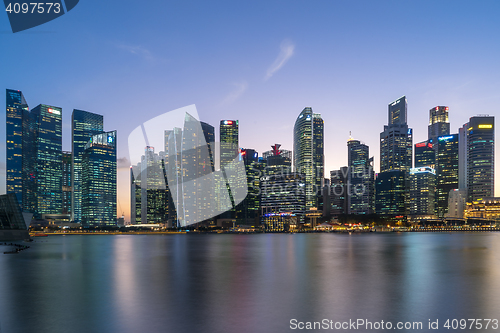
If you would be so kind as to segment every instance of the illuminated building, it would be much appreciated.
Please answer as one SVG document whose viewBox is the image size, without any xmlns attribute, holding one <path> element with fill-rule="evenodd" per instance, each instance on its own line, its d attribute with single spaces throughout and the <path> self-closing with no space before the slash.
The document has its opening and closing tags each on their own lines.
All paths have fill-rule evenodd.
<svg viewBox="0 0 500 333">
<path fill-rule="evenodd" d="M 260 224 L 259 220 L 260 208 L 260 179 L 262 175 L 264 164 L 260 160 L 259 162 L 258 153 L 253 149 L 240 149 L 240 155 L 243 160 L 245 166 L 247 181 L 248 193 L 244 200 L 236 206 L 236 218 L 239 223 L 255 225 Z"/>
<path fill-rule="evenodd" d="M 416 216 L 434 217 L 435 213 L 435 196 L 436 174 L 434 169 L 428 166 L 415 168 L 410 169 L 410 194 L 409 215 Z"/>
<path fill-rule="evenodd" d="M 71 170 L 71 166 L 72 156 L 71 152 L 62 152 L 62 164 L 63 162 L 62 169 L 62 211 L 61 213 L 66 215 L 71 213 L 71 201 L 72 203 L 71 197 L 72 191 Z"/>
<path fill-rule="evenodd" d="M 279 174 L 261 177 L 261 200 L 262 222 L 269 229 L 269 223 L 265 218 L 276 215 L 269 215 L 271 214 L 280 214 L 284 213 L 288 214 L 292 214 L 297 217 L 297 223 L 303 223 L 304 221 L 306 196 L 305 187 L 305 176 L 297 173 L 293 173 L 289 174 Z"/>
<path fill-rule="evenodd" d="M 389 124 L 384 126 L 384 130 L 380 135 L 380 171 L 383 172 L 391 170 L 402 170 L 409 172 L 412 165 L 412 129 L 408 128 L 406 121 L 407 107 L 407 101 L 405 95 L 399 99 L 389 104 L 388 108 L 389 118 Z"/>
<path fill-rule="evenodd" d="M 22 147 L 26 148 L 23 142 L 25 134 L 23 127 L 23 119 L 30 116 L 27 103 L 21 91 L 6 89 L 6 187 L 7 193 L 14 193 L 20 206 L 23 206 L 23 158 L 25 154 Z"/>
<path fill-rule="evenodd" d="M 380 172 L 377 177 L 376 184 L 376 213 L 386 215 L 394 215 L 398 216 L 407 214 L 409 194 L 409 172 L 412 165 L 412 129 L 407 126 L 407 101 L 405 95 L 388 105 L 388 125 L 384 125 L 384 130 L 380 135 Z"/>
<path fill-rule="evenodd" d="M 468 219 L 483 219 L 489 221 L 495 221 L 496 223 L 500 223 L 500 198 L 496 197 L 491 197 L 487 198 L 484 198 L 480 200 L 472 202 L 467 202 L 467 208 L 465 212 L 465 217 Z"/>
<path fill-rule="evenodd" d="M 436 157 L 436 152 L 433 143 L 429 140 L 415 144 L 415 156 L 414 167 L 417 168 L 428 166 L 435 169 Z"/>
<path fill-rule="evenodd" d="M 57 107 L 41 104 L 34 108 L 31 112 L 36 119 L 37 129 L 35 135 L 36 139 L 35 148 L 36 152 L 35 169 L 36 187 L 35 212 L 34 210 L 35 217 L 43 217 L 44 214 L 60 214 L 62 211 L 62 109 Z"/>
<path fill-rule="evenodd" d="M 454 189 L 449 192 L 448 203 L 448 212 L 445 217 L 454 218 L 464 218 L 464 214 L 466 207 L 466 198 L 467 194 L 465 189 Z"/>
<path fill-rule="evenodd" d="M 348 167 L 343 167 L 338 170 L 334 170 L 330 172 L 330 191 L 331 216 L 337 216 L 347 214 L 347 206 L 348 200 L 346 200 L 348 177 Z"/>
<path fill-rule="evenodd" d="M 294 172 L 305 175 L 306 207 L 307 209 L 320 206 L 322 200 L 318 200 L 321 196 L 322 183 L 324 176 L 324 139 L 323 135 L 324 129 L 324 124 L 320 114 L 314 114 L 311 107 L 306 107 L 299 115 L 294 126 L 294 146 L 293 150 L 294 158 Z"/>
<path fill-rule="evenodd" d="M 408 214 L 408 201 L 409 197 L 408 188 L 409 190 L 408 174 L 403 170 L 390 170 L 378 174 L 376 180 L 376 213 L 381 215 L 404 216 Z"/>
<path fill-rule="evenodd" d="M 494 116 L 476 116 L 469 119 L 467 131 L 467 180 L 468 202 L 474 202 L 494 195 Z"/>
<path fill-rule="evenodd" d="M 458 188 L 458 133 L 446 136 L 438 137 L 437 170 L 436 195 L 436 215 L 439 217 L 444 217 L 448 211 L 448 197 L 451 190 Z"/>
<path fill-rule="evenodd" d="M 446 106 L 437 106 L 429 110 L 429 118 L 428 135 L 428 139 L 433 141 L 431 142 L 436 142 L 438 137 L 445 136 L 450 134 L 450 125 L 448 116 L 449 108 Z"/>
<path fill-rule="evenodd" d="M 234 159 L 238 157 L 239 149 L 238 135 L 239 131 L 238 126 L 238 120 L 220 120 L 220 167 L 222 168 L 231 163 Z"/>
<path fill-rule="evenodd" d="M 82 200 L 81 193 L 82 189 L 81 187 L 82 157 L 86 146 L 92 136 L 103 132 L 103 116 L 101 115 L 82 110 L 74 109 L 72 115 L 72 177 L 73 181 L 72 206 L 71 210 L 72 216 L 72 221 L 79 224 L 81 221 L 81 209 Z"/>
<path fill-rule="evenodd" d="M 266 166 L 265 168 L 264 175 L 285 174 L 291 173 L 292 167 L 292 151 L 280 149 L 281 145 L 280 144 L 276 144 L 272 146 L 272 150 L 263 153 L 263 158 L 265 161 Z"/>
<path fill-rule="evenodd" d="M 374 183 L 373 157 L 369 158 L 369 147 L 365 144 L 357 140 L 349 139 L 347 143 L 348 149 L 348 180 L 349 192 L 347 197 L 348 203 L 347 202 L 348 214 L 372 214 L 374 211 L 374 200 L 375 202 Z"/>
<path fill-rule="evenodd" d="M 90 138 L 84 149 L 81 162 L 82 168 L 81 178 L 82 192 L 82 225 L 87 227 L 90 226 L 115 226 L 117 221 L 116 202 L 116 177 L 117 173 L 116 156 L 116 131 L 112 131 L 94 135 Z"/>
</svg>

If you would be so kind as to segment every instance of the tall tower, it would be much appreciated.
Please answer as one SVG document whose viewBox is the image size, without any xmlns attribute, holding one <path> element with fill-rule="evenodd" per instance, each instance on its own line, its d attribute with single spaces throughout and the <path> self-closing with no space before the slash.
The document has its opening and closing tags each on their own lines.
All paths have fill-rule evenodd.
<svg viewBox="0 0 500 333">
<path fill-rule="evenodd" d="M 15 194 L 20 205 L 22 206 L 23 200 L 23 178 L 22 174 L 23 158 L 24 154 L 23 153 L 23 119 L 28 115 L 28 105 L 21 91 L 6 89 L 6 189 L 7 193 L 13 193 Z"/>
<path fill-rule="evenodd" d="M 360 142 L 359 140 L 349 139 L 347 143 L 348 149 L 348 184 L 350 187 L 347 197 L 348 203 L 348 214 L 371 214 L 374 210 L 374 182 L 373 159 L 369 157 L 369 147 L 365 144 Z"/>
<path fill-rule="evenodd" d="M 36 137 L 36 159 L 35 163 L 36 185 L 36 203 L 35 216 L 43 218 L 43 214 L 61 214 L 62 210 L 62 116 L 62 109 L 57 107 L 41 104 L 31 111 L 35 118 L 37 126 Z"/>
<path fill-rule="evenodd" d="M 92 136 L 98 134 L 103 133 L 103 116 L 93 113 L 85 111 L 74 109 L 72 115 L 72 167 L 71 171 L 73 183 L 72 193 L 71 220 L 77 223 L 81 222 L 82 187 L 81 187 L 82 157 L 86 146 Z"/>
<path fill-rule="evenodd" d="M 428 138 L 432 143 L 437 143 L 437 137 L 445 136 L 450 134 L 450 125 L 449 121 L 448 112 L 449 108 L 446 106 L 437 106 L 429 110 Z"/>
<path fill-rule="evenodd" d="M 459 164 L 458 154 L 459 150 L 459 134 L 455 134 L 451 135 L 443 136 L 437 138 L 438 149 L 437 150 L 437 161 L 436 204 L 437 217 L 444 217 L 448 212 L 448 200 L 450 191 L 458 188 L 458 184 L 459 178 L 458 174 Z"/>
<path fill-rule="evenodd" d="M 380 171 L 382 172 L 392 170 L 402 170 L 408 173 L 412 165 L 412 129 L 408 128 L 406 121 L 407 117 L 407 101 L 405 95 L 399 99 L 389 104 L 388 108 L 389 120 L 388 119 L 389 124 L 384 126 L 384 130 L 380 135 Z"/>
<path fill-rule="evenodd" d="M 407 215 L 409 202 L 409 172 L 412 165 L 412 129 L 407 126 L 407 101 L 405 95 L 388 105 L 388 125 L 384 125 L 384 130 L 380 135 L 380 173 L 377 178 L 376 185 L 376 210 L 378 214 L 401 216 Z"/>
<path fill-rule="evenodd" d="M 471 202 L 494 196 L 494 116 L 475 116 L 470 118 L 467 131 L 467 177 L 468 201 Z"/>
<path fill-rule="evenodd" d="M 306 199 L 306 209 L 319 206 L 323 179 L 324 177 L 324 140 L 323 136 L 324 128 L 324 124 L 320 114 L 314 114 L 311 107 L 306 107 L 299 115 L 295 123 L 294 130 L 294 172 L 305 175 Z"/>
<path fill-rule="evenodd" d="M 116 131 L 112 131 L 91 136 L 84 149 L 81 162 L 82 167 L 81 171 L 82 197 L 82 225 L 87 226 L 115 226 L 117 221 L 116 202 L 116 176 L 117 172 L 116 157 Z"/>
<path fill-rule="evenodd" d="M 222 168 L 232 162 L 236 158 L 238 157 L 239 151 L 239 147 L 238 136 L 239 132 L 238 127 L 238 120 L 220 120 L 220 167 Z"/>
</svg>

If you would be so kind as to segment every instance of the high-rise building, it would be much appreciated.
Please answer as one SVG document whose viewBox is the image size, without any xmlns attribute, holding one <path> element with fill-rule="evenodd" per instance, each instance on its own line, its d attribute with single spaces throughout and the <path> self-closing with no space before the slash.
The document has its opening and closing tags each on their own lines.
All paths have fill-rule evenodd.
<svg viewBox="0 0 500 333">
<path fill-rule="evenodd" d="M 408 173 L 412 165 L 412 129 L 408 128 L 406 121 L 407 109 L 407 101 L 405 95 L 399 99 L 389 104 L 389 124 L 384 126 L 384 130 L 380 135 L 380 171 L 382 172 L 390 170 L 404 170 Z"/>
<path fill-rule="evenodd" d="M 262 177 L 261 185 L 261 199 L 262 221 L 266 228 L 271 230 L 280 231 L 284 229 L 284 223 L 288 223 L 289 219 L 283 217 L 294 217 L 297 225 L 304 222 L 305 216 L 305 203 L 306 199 L 305 184 L 305 176 L 297 173 L 279 174 Z"/>
<path fill-rule="evenodd" d="M 265 167 L 264 175 L 285 174 L 291 173 L 292 169 L 292 162 L 291 164 L 292 156 L 292 152 L 288 150 L 280 149 L 281 145 L 280 144 L 276 144 L 272 146 L 272 150 L 263 153 L 263 157 L 265 161 L 266 166 Z"/>
<path fill-rule="evenodd" d="M 238 125 L 238 120 L 220 120 L 220 167 L 222 168 L 231 163 L 234 159 L 238 157 L 239 151 L 239 143 L 238 139 L 239 133 Z"/>
<path fill-rule="evenodd" d="M 83 226 L 115 226 L 117 221 L 116 202 L 117 196 L 117 187 L 116 178 L 117 174 L 116 153 L 116 131 L 112 131 L 94 135 L 90 138 L 84 149 L 81 162 L 82 167 L 81 172 L 82 196 L 82 218 L 81 222 Z"/>
<path fill-rule="evenodd" d="M 349 189 L 347 185 L 348 183 L 348 167 L 343 167 L 338 170 L 334 170 L 330 172 L 330 193 L 331 215 L 336 216 L 347 214 L 348 211 L 347 206 L 348 200 L 346 200 L 347 192 Z"/>
<path fill-rule="evenodd" d="M 374 212 L 375 196 L 373 162 L 373 157 L 369 158 L 369 147 L 365 144 L 360 142 L 359 140 L 349 139 L 347 143 L 348 149 L 348 184 L 350 192 L 347 197 L 348 203 L 348 214 L 371 214 Z"/>
<path fill-rule="evenodd" d="M 446 106 L 437 106 L 429 110 L 429 118 L 428 135 L 428 139 L 433 142 L 437 142 L 437 138 L 441 136 L 445 136 L 450 134 L 450 125 L 448 116 L 448 112 L 449 108 Z"/>
<path fill-rule="evenodd" d="M 255 225 L 260 224 L 259 220 L 260 208 L 260 180 L 264 168 L 264 164 L 258 157 L 258 153 L 253 149 L 245 149 L 241 148 L 240 154 L 244 162 L 247 180 L 248 194 L 242 202 L 236 206 L 236 218 L 239 223 Z"/>
<path fill-rule="evenodd" d="M 485 198 L 494 196 L 494 116 L 474 116 L 469 119 L 467 131 L 467 182 L 468 202 L 475 202 Z"/>
<path fill-rule="evenodd" d="M 144 155 L 141 158 L 141 163 L 136 167 L 140 168 L 140 173 L 136 185 L 140 185 L 140 224 L 162 223 L 167 221 L 168 207 L 168 191 L 165 185 L 165 180 L 163 152 L 159 154 L 155 153 L 154 147 L 146 146 Z M 136 212 L 136 218 L 135 223 L 138 224 L 137 218 L 138 214 Z"/>
<path fill-rule="evenodd" d="M 454 218 L 460 218 L 460 219 L 464 218 L 464 214 L 467 207 L 466 202 L 467 193 L 465 189 L 454 189 L 449 192 L 448 203 L 448 212 L 445 217 Z"/>
<path fill-rule="evenodd" d="M 410 197 L 409 214 L 413 216 L 434 217 L 435 213 L 435 196 L 436 174 L 434 169 L 428 166 L 413 168 L 410 171 Z"/>
<path fill-rule="evenodd" d="M 294 172 L 305 175 L 306 199 L 306 209 L 320 206 L 321 199 L 322 182 L 324 178 L 324 124 L 320 114 L 314 114 L 311 107 L 306 107 L 299 115 L 295 123 L 294 130 Z"/>
<path fill-rule="evenodd" d="M 448 211 L 448 197 L 451 190 L 458 188 L 458 140 L 459 142 L 458 134 L 451 134 L 453 135 L 442 136 L 437 139 L 438 144 L 437 163 L 436 200 L 436 213 L 438 217 L 444 217 Z"/>
<path fill-rule="evenodd" d="M 436 153 L 435 146 L 431 140 L 428 140 L 415 144 L 415 156 L 414 167 L 417 168 L 428 166 L 435 169 L 436 159 Z"/>
<path fill-rule="evenodd" d="M 61 214 L 69 215 L 71 212 L 71 205 L 72 201 L 71 199 L 72 189 L 71 170 L 72 160 L 72 156 L 71 152 L 63 152 L 62 155 L 62 210 Z"/>
<path fill-rule="evenodd" d="M 376 180 L 376 213 L 381 215 L 404 216 L 408 214 L 409 210 L 409 188 L 408 173 L 403 170 L 389 170 L 378 174 Z"/>
<path fill-rule="evenodd" d="M 23 206 L 23 145 L 23 121 L 29 112 L 27 103 L 21 91 L 17 90 L 6 89 L 6 175 L 6 189 L 7 193 L 14 193 L 20 205 Z"/>
<path fill-rule="evenodd" d="M 92 136 L 98 134 L 103 133 L 103 116 L 98 114 L 93 113 L 86 111 L 74 109 L 72 115 L 72 177 L 73 181 L 72 206 L 71 210 L 72 216 L 71 220 L 77 223 L 81 223 L 82 187 L 82 181 L 81 177 L 82 167 L 82 157 L 86 146 Z"/>
<path fill-rule="evenodd" d="M 61 214 L 62 210 L 62 109 L 57 107 L 41 104 L 34 108 L 31 112 L 34 116 L 37 124 L 36 139 L 36 160 L 35 164 L 36 180 L 36 188 L 35 217 L 42 217 L 46 214 Z"/>
<path fill-rule="evenodd" d="M 412 165 L 412 129 L 407 126 L 407 101 L 405 95 L 388 105 L 388 125 L 384 125 L 384 130 L 380 135 L 380 172 L 377 177 L 376 184 L 376 212 L 380 214 L 400 216 L 408 213 L 409 201 L 409 172 Z"/>
<path fill-rule="evenodd" d="M 458 168 L 459 174 L 459 189 L 467 191 L 467 157 L 468 153 L 467 144 L 467 130 L 470 124 L 466 123 L 461 127 L 459 129 L 459 149 L 458 156 L 459 170 Z M 467 193 L 465 195 L 467 198 Z"/>
</svg>

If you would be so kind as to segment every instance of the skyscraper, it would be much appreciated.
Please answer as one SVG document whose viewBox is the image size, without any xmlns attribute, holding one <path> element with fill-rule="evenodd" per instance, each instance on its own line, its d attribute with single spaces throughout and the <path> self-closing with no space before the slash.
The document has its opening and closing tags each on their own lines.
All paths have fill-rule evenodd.
<svg viewBox="0 0 500 333">
<path fill-rule="evenodd" d="M 264 152 L 262 156 L 265 161 L 265 175 L 284 174 L 291 173 L 292 169 L 292 152 L 288 150 L 280 149 L 281 144 L 276 144 L 271 146 L 272 150 Z"/>
<path fill-rule="evenodd" d="M 37 125 L 36 140 L 36 155 L 35 169 L 36 175 L 36 200 L 35 217 L 43 217 L 44 214 L 61 214 L 62 210 L 62 109 L 57 107 L 41 104 L 34 108 L 31 112 L 35 117 Z"/>
<path fill-rule="evenodd" d="M 474 116 L 469 119 L 467 133 L 467 182 L 468 202 L 473 202 L 490 197 L 494 196 L 494 116 Z"/>
<path fill-rule="evenodd" d="M 348 212 L 347 205 L 348 201 L 346 198 L 348 189 L 347 185 L 348 175 L 348 167 L 343 167 L 338 170 L 331 171 L 330 176 L 330 192 L 331 214 L 333 216 L 337 216 L 345 214 Z"/>
<path fill-rule="evenodd" d="M 429 118 L 428 135 L 428 139 L 433 142 L 437 142 L 437 138 L 441 136 L 445 136 L 450 134 L 450 125 L 449 121 L 448 112 L 449 108 L 446 106 L 437 106 L 429 110 Z"/>
<path fill-rule="evenodd" d="M 323 136 L 324 128 L 324 124 L 320 114 L 314 114 L 311 107 L 306 107 L 299 115 L 295 123 L 294 130 L 294 172 L 305 175 L 306 199 L 306 209 L 308 209 L 319 206 L 324 175 L 324 140 Z"/>
<path fill-rule="evenodd" d="M 407 117 L 407 101 L 405 95 L 399 99 L 389 104 L 388 108 L 389 120 L 388 119 L 389 124 L 384 126 L 384 130 L 380 135 L 380 171 L 382 172 L 390 170 L 404 170 L 408 172 L 412 165 L 412 129 L 408 128 L 406 121 Z"/>
<path fill-rule="evenodd" d="M 6 175 L 6 187 L 7 193 L 14 193 L 21 207 L 23 203 L 23 177 L 22 173 L 23 167 L 23 120 L 29 112 L 27 103 L 21 91 L 6 89 Z"/>
<path fill-rule="evenodd" d="M 72 115 L 72 171 L 71 169 L 73 183 L 72 204 L 71 212 L 72 214 L 72 220 L 76 223 L 81 222 L 81 206 L 82 202 L 81 191 L 82 191 L 81 184 L 82 157 L 86 146 L 92 136 L 103 132 L 103 116 L 86 111 L 74 109 Z"/>
<path fill-rule="evenodd" d="M 458 140 L 459 142 L 458 134 L 454 134 L 452 135 L 442 136 L 437 139 L 438 144 L 437 163 L 436 202 L 436 212 L 438 217 L 444 217 L 448 211 L 448 199 L 450 191 L 458 188 L 458 170 L 459 166 L 458 157 Z"/>
<path fill-rule="evenodd" d="M 376 184 L 376 212 L 379 214 L 396 215 L 396 216 L 408 214 L 409 196 L 409 172 L 412 165 L 412 129 L 407 126 L 407 101 L 405 95 L 388 105 L 388 125 L 384 125 L 384 130 L 380 135 L 380 172 L 377 177 Z"/>
<path fill-rule="evenodd" d="M 414 167 L 417 168 L 428 166 L 435 169 L 436 159 L 436 151 L 434 145 L 431 140 L 428 140 L 415 144 L 415 158 Z"/>
<path fill-rule="evenodd" d="M 71 170 L 72 160 L 72 156 L 71 152 L 62 152 L 62 191 L 63 195 L 62 196 L 62 210 L 61 214 L 65 214 L 66 215 L 71 213 L 71 205 L 72 201 L 71 199 L 72 189 Z"/>
<path fill-rule="evenodd" d="M 243 149 L 242 147 L 240 154 L 243 160 L 245 167 L 247 181 L 248 193 L 246 197 L 236 208 L 236 217 L 238 222 L 246 224 L 255 225 L 259 225 L 260 203 L 260 178 L 262 175 L 264 164 L 259 160 L 257 152 L 253 149 Z"/>
<path fill-rule="evenodd" d="M 222 168 L 231 163 L 238 156 L 239 152 L 239 146 L 238 135 L 239 131 L 238 126 L 238 120 L 220 120 L 220 167 Z"/>
<path fill-rule="evenodd" d="M 347 199 L 348 214 L 370 214 L 374 212 L 374 200 L 375 202 L 374 183 L 373 157 L 369 158 L 369 147 L 365 144 L 360 142 L 359 140 L 349 139 L 347 143 L 348 149 L 348 185 L 350 190 Z"/>
<path fill-rule="evenodd" d="M 413 168 L 410 171 L 410 195 L 409 214 L 415 216 L 419 216 L 434 217 L 435 213 L 435 206 L 436 174 L 434 169 L 428 166 Z"/>
<path fill-rule="evenodd" d="M 116 131 L 112 131 L 104 133 L 93 135 L 89 140 L 84 149 L 81 162 L 82 206 L 82 218 L 81 222 L 83 226 L 115 226 L 117 221 L 116 202 L 116 175 L 117 171 L 116 158 Z"/>
</svg>

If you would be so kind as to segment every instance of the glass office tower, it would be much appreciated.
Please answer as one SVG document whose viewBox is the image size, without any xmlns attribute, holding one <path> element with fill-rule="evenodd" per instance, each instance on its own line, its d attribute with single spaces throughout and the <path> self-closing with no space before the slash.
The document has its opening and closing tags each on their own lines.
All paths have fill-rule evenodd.
<svg viewBox="0 0 500 333">
<path fill-rule="evenodd" d="M 81 110 L 74 109 L 72 116 L 72 172 L 73 187 L 72 190 L 72 205 L 71 210 L 72 216 L 71 220 L 76 223 L 81 223 L 82 185 L 81 181 L 82 163 L 82 158 L 86 146 L 92 136 L 103 132 L 103 116 L 93 113 Z"/>
<path fill-rule="evenodd" d="M 82 225 L 86 227 L 95 226 L 115 226 L 117 221 L 116 202 L 116 177 L 117 173 L 116 156 L 116 131 L 113 131 L 94 135 L 90 138 L 84 149 L 82 157 L 81 179 L 82 189 Z"/>
<path fill-rule="evenodd" d="M 320 201 L 322 184 L 324 177 L 324 123 L 320 114 L 314 114 L 311 107 L 306 107 L 299 115 L 295 123 L 294 130 L 294 172 L 305 175 L 306 199 L 306 210 L 314 207 L 318 208 Z"/>
<path fill-rule="evenodd" d="M 494 116 L 476 116 L 470 118 L 467 131 L 467 184 L 468 202 L 473 202 L 490 197 L 494 196 Z"/>
<path fill-rule="evenodd" d="M 457 133 L 452 135 L 438 137 L 437 170 L 436 193 L 436 212 L 438 217 L 444 217 L 448 211 L 448 199 L 450 190 L 457 189 L 458 187 L 458 167 L 459 163 L 458 158 L 458 144 L 459 138 Z"/>
<path fill-rule="evenodd" d="M 450 126 L 448 114 L 449 110 L 448 106 L 437 106 L 429 110 L 428 139 L 433 142 L 437 142 L 437 138 L 441 136 L 445 136 L 450 134 Z"/>
<path fill-rule="evenodd" d="M 374 211 L 375 196 L 373 162 L 373 157 L 369 158 L 369 147 L 365 144 L 360 142 L 359 140 L 349 139 L 347 143 L 348 149 L 348 163 L 349 171 L 348 178 L 349 192 L 347 197 L 348 203 L 348 214 L 372 214 Z"/>
<path fill-rule="evenodd" d="M 60 214 L 62 211 L 62 109 L 57 107 L 41 104 L 34 108 L 31 112 L 35 117 L 38 129 L 36 136 L 36 165 L 35 169 L 36 173 L 36 202 L 35 217 L 43 217 L 44 214 Z"/>
<path fill-rule="evenodd" d="M 23 177 L 22 173 L 23 167 L 23 120 L 28 112 L 28 105 L 21 91 L 17 90 L 6 89 L 6 189 L 7 193 L 14 193 L 21 207 L 22 206 L 23 200 Z"/>
</svg>

